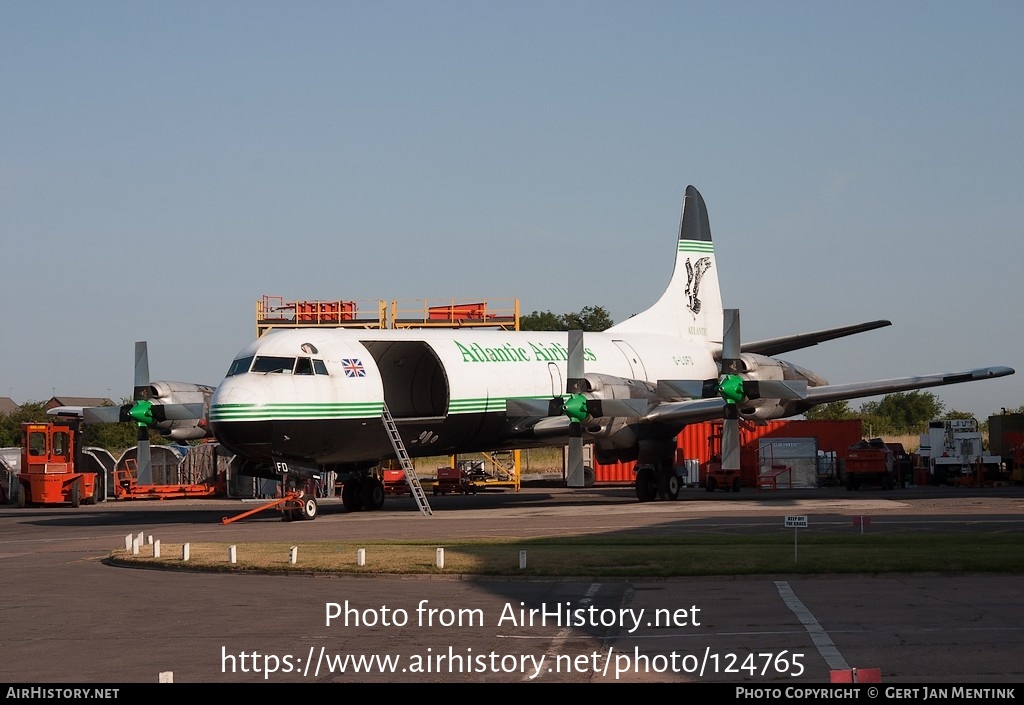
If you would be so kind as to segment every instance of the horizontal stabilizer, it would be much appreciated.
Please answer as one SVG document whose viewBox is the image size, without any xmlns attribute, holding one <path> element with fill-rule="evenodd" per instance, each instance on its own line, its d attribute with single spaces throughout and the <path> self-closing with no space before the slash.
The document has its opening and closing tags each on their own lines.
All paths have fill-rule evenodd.
<svg viewBox="0 0 1024 705">
<path fill-rule="evenodd" d="M 742 352 L 772 356 L 791 351 L 811 347 L 819 343 L 891 325 L 889 320 L 877 320 L 870 322 L 806 333 L 759 341 L 743 344 L 741 348 Z"/>
<path fill-rule="evenodd" d="M 51 416 L 70 417 L 82 417 L 86 407 L 76 406 L 59 406 L 47 410 L 46 414 Z"/>
</svg>

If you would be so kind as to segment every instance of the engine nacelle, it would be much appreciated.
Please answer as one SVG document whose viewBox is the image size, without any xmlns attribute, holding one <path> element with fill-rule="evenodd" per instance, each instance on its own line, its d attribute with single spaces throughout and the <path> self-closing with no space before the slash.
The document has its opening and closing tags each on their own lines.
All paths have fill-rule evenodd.
<svg viewBox="0 0 1024 705">
<path fill-rule="evenodd" d="M 585 374 L 584 377 L 587 383 L 589 396 L 599 399 L 643 399 L 656 403 L 658 399 L 656 386 L 646 381 L 623 378 L 602 374 Z"/>
<path fill-rule="evenodd" d="M 814 372 L 785 361 L 759 354 L 745 353 L 740 356 L 744 369 L 742 375 L 743 379 L 752 381 L 775 380 L 804 381 L 809 388 L 828 384 L 827 380 Z M 742 417 L 750 420 L 764 421 L 787 417 L 799 413 L 804 405 L 798 400 L 787 400 L 762 398 L 744 400 L 740 405 L 739 412 Z"/>
<path fill-rule="evenodd" d="M 159 380 L 149 383 L 150 400 L 155 404 L 203 404 L 203 418 L 184 420 L 162 421 L 154 424 L 153 428 L 163 436 L 176 441 L 197 440 L 213 436 L 207 424 L 209 404 L 214 388 L 207 385 Z"/>
</svg>

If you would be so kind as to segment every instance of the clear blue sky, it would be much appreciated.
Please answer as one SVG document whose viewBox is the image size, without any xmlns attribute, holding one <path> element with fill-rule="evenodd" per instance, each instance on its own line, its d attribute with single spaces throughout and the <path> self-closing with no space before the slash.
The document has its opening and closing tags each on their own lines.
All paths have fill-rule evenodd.
<svg viewBox="0 0 1024 705">
<path fill-rule="evenodd" d="M 681 193 L 692 182 L 708 202 L 726 306 L 741 308 L 747 341 L 886 317 L 894 326 L 787 356 L 837 383 L 1005 364 L 1021 371 L 1001 380 L 932 390 L 950 407 L 985 417 L 1000 407 L 1024 405 L 1024 344 L 1020 313 L 1024 266 L 1024 3 L 1016 2 L 342 2 L 88 2 L 7 0 L 0 5 L 0 236 L 3 246 L 0 394 L 22 402 L 62 395 L 130 396 L 134 340 L 148 340 L 152 377 L 217 384 L 234 354 L 254 337 L 254 302 L 266 293 L 296 299 L 520 298 L 523 310 L 573 311 L 601 304 L 619 321 L 655 300 L 670 275 Z"/>
</svg>

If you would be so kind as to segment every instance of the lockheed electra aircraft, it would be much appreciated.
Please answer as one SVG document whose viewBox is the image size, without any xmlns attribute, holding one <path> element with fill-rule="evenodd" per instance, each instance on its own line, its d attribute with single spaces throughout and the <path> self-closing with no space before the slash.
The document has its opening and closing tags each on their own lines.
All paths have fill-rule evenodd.
<svg viewBox="0 0 1024 705">
<path fill-rule="evenodd" d="M 890 324 L 884 320 L 749 343 L 739 341 L 738 312 L 723 309 L 716 260 L 705 203 L 695 187 L 686 188 L 679 232 L 674 245 L 674 270 L 664 294 L 649 308 L 603 332 L 585 333 L 449 329 L 395 330 L 298 328 L 271 332 L 246 347 L 236 357 L 210 401 L 209 422 L 217 439 L 244 461 L 240 472 L 282 480 L 282 472 L 313 474 L 332 469 L 346 477 L 343 500 L 347 509 L 378 509 L 383 503 L 383 488 L 371 470 L 398 452 L 388 432 L 391 418 L 411 458 L 462 453 L 591 443 L 598 462 L 636 461 L 636 495 L 641 501 L 675 498 L 679 486 L 673 470 L 677 435 L 686 424 L 724 418 L 723 465 L 738 462 L 737 419 L 768 420 L 794 416 L 822 403 L 1012 375 L 1007 366 L 831 386 L 819 375 L 773 356 Z"/>
</svg>

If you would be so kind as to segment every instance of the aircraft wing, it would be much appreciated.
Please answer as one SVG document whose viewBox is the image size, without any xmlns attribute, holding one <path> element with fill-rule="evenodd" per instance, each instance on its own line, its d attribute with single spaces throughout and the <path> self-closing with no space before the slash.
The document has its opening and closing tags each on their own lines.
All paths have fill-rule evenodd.
<svg viewBox="0 0 1024 705">
<path fill-rule="evenodd" d="M 1014 374 L 1014 368 L 1002 366 L 994 366 L 963 371 L 842 384 L 808 387 L 806 398 L 794 401 L 791 415 L 796 415 L 819 404 L 919 389 L 995 378 Z M 696 423 L 723 418 L 725 402 L 719 397 L 711 398 L 664 402 L 656 405 L 648 412 L 637 417 L 639 423 Z M 534 437 L 563 437 L 569 430 L 569 420 L 564 416 L 532 416 L 522 419 L 516 426 L 515 432 Z"/>
<path fill-rule="evenodd" d="M 871 330 L 892 325 L 889 320 L 877 320 L 864 323 L 805 333 L 742 344 L 741 352 L 762 354 L 768 356 L 774 356 L 782 353 L 814 346 L 820 343 Z"/>
<path fill-rule="evenodd" d="M 821 403 L 888 394 L 897 392 L 990 379 L 1015 374 L 1012 367 L 996 366 L 963 371 L 842 384 L 825 385 L 807 388 L 807 397 L 793 402 L 793 416 Z M 723 401 L 718 398 L 661 403 L 644 417 L 644 421 L 683 422 L 691 423 L 721 418 Z"/>
<path fill-rule="evenodd" d="M 949 373 L 942 373 L 865 382 L 819 386 L 808 388 L 806 402 L 811 405 L 918 389 L 995 378 L 1014 374 L 1014 368 L 1002 366 L 996 366 Z"/>
<path fill-rule="evenodd" d="M 698 399 L 660 403 L 644 415 L 636 417 L 640 423 L 674 422 L 694 423 L 722 418 L 724 402 L 720 397 L 705 399 Z M 570 423 L 567 417 L 563 416 L 539 417 L 524 418 L 516 427 L 516 431 L 534 437 L 560 437 L 568 433 Z"/>
</svg>

